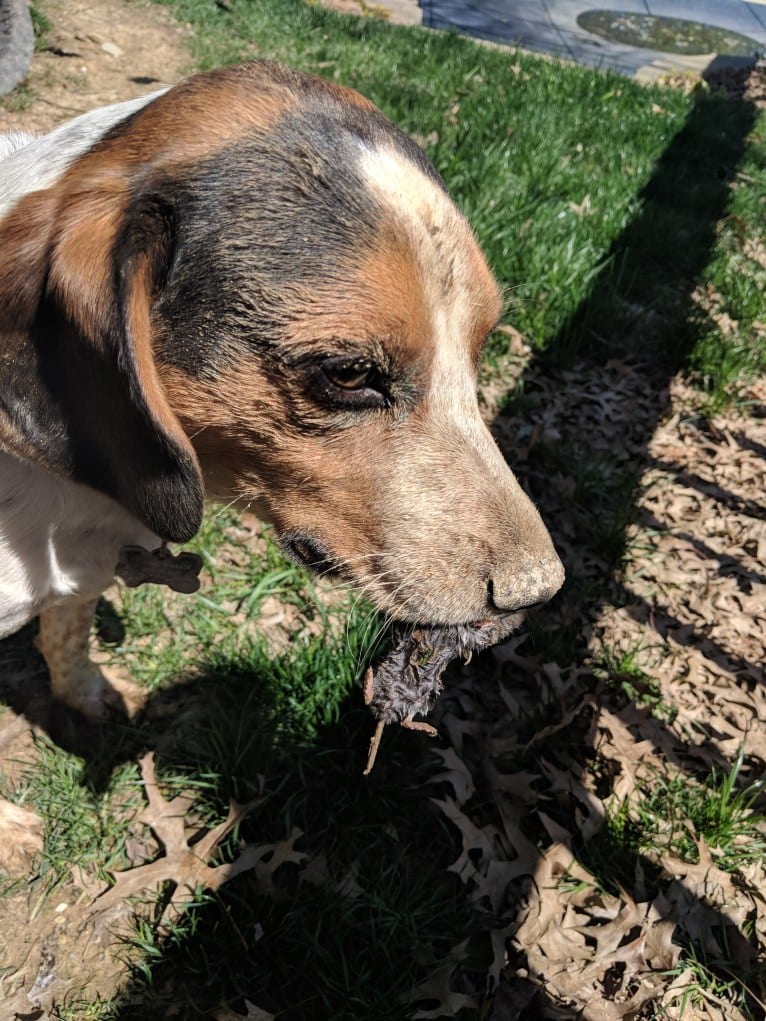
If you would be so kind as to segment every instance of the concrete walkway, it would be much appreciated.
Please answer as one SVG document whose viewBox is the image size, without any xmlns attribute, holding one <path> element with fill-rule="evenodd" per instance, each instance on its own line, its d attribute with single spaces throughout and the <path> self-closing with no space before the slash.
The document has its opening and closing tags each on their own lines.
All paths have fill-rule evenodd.
<svg viewBox="0 0 766 1021">
<path fill-rule="evenodd" d="M 766 53 L 766 0 L 747 2 L 740 0 L 604 0 L 497 0 L 419 0 L 423 24 L 429 27 L 454 30 L 481 38 L 545 52 L 592 66 L 610 67 L 629 75 L 651 78 L 668 71 L 706 71 L 712 66 L 752 64 L 755 54 Z M 721 52 L 698 53 L 691 43 L 694 34 L 689 22 L 734 33 L 747 38 L 739 44 L 749 55 L 732 56 L 733 40 L 717 36 L 716 45 Z M 604 37 L 602 28 L 617 17 L 620 30 L 632 31 L 635 39 L 651 25 L 664 27 L 663 49 L 634 45 Z M 674 36 L 679 37 L 679 47 L 687 53 L 667 52 Z M 601 19 L 591 17 L 577 21 L 582 14 L 601 11 Z M 681 19 L 674 23 L 657 19 Z"/>
</svg>

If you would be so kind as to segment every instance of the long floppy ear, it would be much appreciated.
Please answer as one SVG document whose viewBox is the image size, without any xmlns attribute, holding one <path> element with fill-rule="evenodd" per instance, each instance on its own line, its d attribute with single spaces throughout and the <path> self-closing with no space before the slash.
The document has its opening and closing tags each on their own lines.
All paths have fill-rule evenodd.
<svg viewBox="0 0 766 1021">
<path fill-rule="evenodd" d="M 172 204 L 156 196 L 132 198 L 118 176 L 100 179 L 95 187 L 52 189 L 27 195 L 0 223 L 0 448 L 110 495 L 164 539 L 185 542 L 198 530 L 202 517 L 203 485 L 196 455 L 166 399 L 158 377 L 152 350 L 152 308 L 165 277 L 174 242 L 175 220 Z"/>
</svg>

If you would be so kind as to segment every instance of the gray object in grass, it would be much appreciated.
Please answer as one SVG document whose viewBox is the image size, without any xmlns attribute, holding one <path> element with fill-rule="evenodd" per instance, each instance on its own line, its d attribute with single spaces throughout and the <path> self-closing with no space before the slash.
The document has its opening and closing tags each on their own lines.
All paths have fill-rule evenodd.
<svg viewBox="0 0 766 1021">
<path fill-rule="evenodd" d="M 521 623 L 522 615 L 510 614 L 504 618 L 480 622 L 470 625 L 400 626 L 395 635 L 394 644 L 377 666 L 368 668 L 364 681 L 364 700 L 378 721 L 371 743 L 364 775 L 369 775 L 374 764 L 384 727 L 393 723 L 434 736 L 438 732 L 429 723 L 413 719 L 417 715 L 425 715 L 432 709 L 443 689 L 442 676 L 450 662 L 456 659 L 469 660 L 473 652 L 484 650 L 506 638 Z"/>
<path fill-rule="evenodd" d="M 34 32 L 28 0 L 0 0 L 0 95 L 6 95 L 23 80 L 27 73 L 34 51 Z"/>
</svg>

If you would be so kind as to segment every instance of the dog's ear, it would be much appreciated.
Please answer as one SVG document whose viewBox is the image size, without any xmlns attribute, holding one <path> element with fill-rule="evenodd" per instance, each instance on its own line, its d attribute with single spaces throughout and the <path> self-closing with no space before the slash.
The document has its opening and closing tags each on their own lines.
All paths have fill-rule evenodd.
<svg viewBox="0 0 766 1021">
<path fill-rule="evenodd" d="M 132 198 L 116 174 L 113 180 L 104 175 L 94 186 L 43 191 L 26 196 L 0 223 L 0 448 L 110 495 L 164 539 L 185 542 L 198 530 L 202 517 L 203 485 L 196 455 L 161 387 L 152 349 L 152 313 L 172 255 L 177 226 L 172 203 L 155 194 Z"/>
</svg>

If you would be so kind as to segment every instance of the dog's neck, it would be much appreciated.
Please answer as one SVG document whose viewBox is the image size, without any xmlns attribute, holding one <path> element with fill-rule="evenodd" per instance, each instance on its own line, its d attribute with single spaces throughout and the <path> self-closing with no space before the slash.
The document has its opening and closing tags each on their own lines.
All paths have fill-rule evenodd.
<svg viewBox="0 0 766 1021">
<path fill-rule="evenodd" d="M 168 90 L 162 89 L 143 97 L 115 104 L 84 114 L 41 137 L 24 134 L 0 135 L 0 217 L 10 210 L 18 199 L 26 194 L 48 188 L 56 183 L 76 158 L 88 150 L 113 127 Z"/>
</svg>

